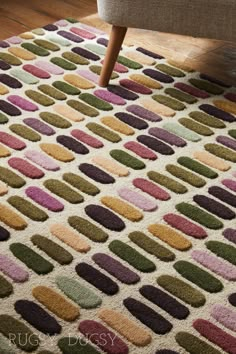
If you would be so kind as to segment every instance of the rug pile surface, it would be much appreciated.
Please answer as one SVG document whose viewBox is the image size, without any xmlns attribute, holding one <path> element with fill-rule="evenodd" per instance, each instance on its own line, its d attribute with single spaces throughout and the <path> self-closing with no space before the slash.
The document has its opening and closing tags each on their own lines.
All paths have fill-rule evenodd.
<svg viewBox="0 0 236 354">
<path fill-rule="evenodd" d="M 236 187 L 236 89 L 207 75 L 198 73 L 183 65 L 167 60 L 156 53 L 137 47 L 123 47 L 117 62 L 108 88 L 99 88 L 98 81 L 108 40 L 104 32 L 69 19 L 60 21 L 0 42 L 0 354 L 33 352 L 43 354 L 94 354 L 98 353 L 119 354 L 175 354 L 179 353 L 204 354 L 236 353 L 236 232 L 235 225 Z"/>
</svg>

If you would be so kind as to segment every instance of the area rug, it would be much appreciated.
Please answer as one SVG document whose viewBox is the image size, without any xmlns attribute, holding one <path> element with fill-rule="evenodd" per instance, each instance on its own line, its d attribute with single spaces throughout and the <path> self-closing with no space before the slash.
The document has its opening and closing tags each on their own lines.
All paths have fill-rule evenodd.
<svg viewBox="0 0 236 354">
<path fill-rule="evenodd" d="M 236 294 L 235 290 L 236 270 L 236 231 L 235 226 L 236 188 L 236 174 L 233 165 L 236 161 L 236 89 L 203 73 L 197 73 L 181 64 L 167 60 L 153 51 L 138 47 L 123 47 L 109 85 L 106 89 L 98 87 L 98 80 L 107 43 L 107 35 L 99 31 L 69 18 L 0 42 L 0 238 L 0 354 L 32 352 L 43 354 L 93 354 L 97 353 L 120 354 L 175 354 L 180 353 L 203 354 L 236 353 Z"/>
</svg>

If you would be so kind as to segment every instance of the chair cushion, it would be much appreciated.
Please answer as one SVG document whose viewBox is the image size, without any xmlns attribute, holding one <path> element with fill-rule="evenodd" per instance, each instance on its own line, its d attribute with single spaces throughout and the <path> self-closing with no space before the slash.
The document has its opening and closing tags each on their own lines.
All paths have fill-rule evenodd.
<svg viewBox="0 0 236 354">
<path fill-rule="evenodd" d="M 98 9 L 99 15 L 104 21 L 118 26 L 131 27 L 154 30 L 165 32 L 189 35 L 191 36 L 211 38 L 236 41 L 236 0 L 145 0 L 98 0 Z"/>
</svg>

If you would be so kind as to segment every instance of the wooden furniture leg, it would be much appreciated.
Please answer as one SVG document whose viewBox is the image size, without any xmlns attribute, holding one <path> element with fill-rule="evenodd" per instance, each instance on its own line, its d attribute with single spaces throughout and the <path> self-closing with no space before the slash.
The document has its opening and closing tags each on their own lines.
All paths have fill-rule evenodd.
<svg viewBox="0 0 236 354">
<path fill-rule="evenodd" d="M 111 31 L 109 42 L 104 61 L 100 77 L 99 84 L 100 86 L 105 87 L 108 85 L 113 69 L 123 42 L 127 29 L 126 27 L 122 27 L 116 26 L 113 25 Z"/>
</svg>

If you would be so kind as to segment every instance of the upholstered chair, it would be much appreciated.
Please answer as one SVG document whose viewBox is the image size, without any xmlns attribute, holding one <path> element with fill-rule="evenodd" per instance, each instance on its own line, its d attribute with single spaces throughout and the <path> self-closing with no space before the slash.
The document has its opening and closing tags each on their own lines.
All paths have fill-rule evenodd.
<svg viewBox="0 0 236 354">
<path fill-rule="evenodd" d="M 140 0 L 97 0 L 98 4 L 98 12 L 101 19 L 111 24 L 112 26 L 109 43 L 106 54 L 100 78 L 100 86 L 107 86 L 127 30 L 130 27 L 144 29 L 156 30 L 162 32 L 173 33 L 193 36 L 198 37 L 220 39 L 230 41 L 236 41 L 236 0 Z"/>
</svg>

